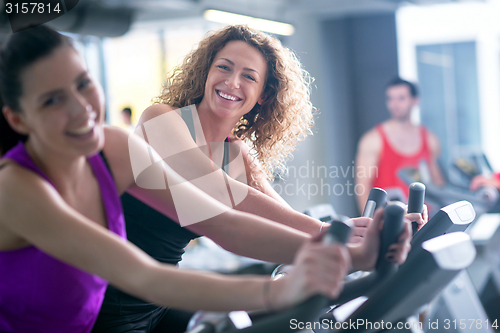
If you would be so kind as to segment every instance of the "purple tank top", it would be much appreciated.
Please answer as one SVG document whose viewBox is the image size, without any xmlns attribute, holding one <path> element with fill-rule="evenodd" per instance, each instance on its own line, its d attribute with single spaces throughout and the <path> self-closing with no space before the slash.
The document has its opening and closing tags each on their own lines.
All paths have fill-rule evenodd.
<svg viewBox="0 0 500 333">
<path fill-rule="evenodd" d="M 32 245 L 18 250 L 6 251 L 0 251 L 0 332 L 14 332 L 18 333 L 29 332 L 60 332 L 83 333 L 90 332 L 99 312 L 106 288 L 107 281 L 66 264 L 46 254 Z M 125 231 L 123 213 L 119 197 L 113 180 L 101 157 L 97 154 L 87 159 L 99 184 L 109 230 L 125 239 Z M 21 143 L 6 153 L 5 157 L 38 174 L 50 183 L 49 179 L 36 165 L 27 153 L 24 144 Z"/>
</svg>

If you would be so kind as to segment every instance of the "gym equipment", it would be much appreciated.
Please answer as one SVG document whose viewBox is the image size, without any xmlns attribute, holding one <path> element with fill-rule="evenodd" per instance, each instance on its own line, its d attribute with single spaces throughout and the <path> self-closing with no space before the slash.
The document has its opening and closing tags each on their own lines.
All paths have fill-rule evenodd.
<svg viewBox="0 0 500 333">
<path fill-rule="evenodd" d="M 307 209 L 304 213 L 305 214 L 326 223 L 328 223 L 334 220 L 339 221 L 344 221 L 350 218 L 338 214 L 337 213 L 331 204 L 320 204 Z M 386 205 L 387 192 L 380 188 L 372 188 L 369 193 L 369 194 L 362 216 L 365 217 L 373 217 L 375 210 Z"/>
<path fill-rule="evenodd" d="M 409 184 L 416 182 L 421 182 L 425 184 L 426 190 L 425 201 L 429 209 L 429 216 L 433 216 L 438 211 L 439 207 L 446 206 L 461 200 L 466 200 L 472 204 L 478 216 L 491 210 L 496 206 L 499 199 L 498 190 L 490 187 L 484 187 L 474 192 L 470 191 L 468 187 L 469 183 L 465 186 L 464 184 L 458 185 L 454 184 L 446 178 L 446 185 L 442 187 L 435 186 L 430 179 L 427 164 L 422 160 L 419 166 L 419 170 L 412 168 L 406 168 L 399 171 L 398 175 L 403 181 Z"/>
<path fill-rule="evenodd" d="M 315 333 L 332 332 L 345 332 L 350 330 L 344 325 L 354 320 L 363 319 L 365 324 L 374 318 L 379 317 L 377 323 L 389 321 L 395 328 L 399 321 L 403 327 L 402 331 L 410 332 L 419 330 L 404 328 L 405 323 L 417 323 L 416 319 L 411 319 L 411 315 L 418 311 L 421 306 L 428 303 L 438 295 L 459 273 L 473 261 L 476 251 L 468 235 L 462 232 L 450 232 L 454 230 L 465 230 L 474 219 L 476 215 L 472 205 L 468 202 L 462 201 L 443 207 L 421 230 L 417 232 L 412 242 L 412 248 L 406 262 L 393 275 L 389 274 L 376 287 L 361 293 L 367 294 L 369 298 L 358 297 L 360 292 L 346 291 L 352 295 L 347 296 L 341 295 L 344 299 L 337 300 L 333 303 L 341 304 L 354 298 L 356 303 L 354 314 L 352 308 L 348 313 L 343 315 L 343 321 L 337 321 L 339 314 L 346 307 L 353 307 L 351 302 L 345 304 L 324 315 L 318 321 L 317 317 L 323 310 L 323 304 L 319 304 L 315 297 L 296 307 L 278 314 L 256 315 L 249 315 L 254 321 L 254 325 L 241 330 L 229 329 L 215 332 L 226 332 L 230 333 L 243 332 L 247 333 L 256 332 L 262 333 L 296 331 L 300 323 L 308 323 L 315 327 Z M 365 330 L 369 332 L 384 331 L 375 327 Z M 346 286 L 352 285 L 357 281 L 347 282 Z M 423 324 L 431 325 L 435 323 L 430 321 Z"/>
<path fill-rule="evenodd" d="M 334 303 L 341 303 L 368 293 L 369 290 L 381 282 L 388 276 L 396 272 L 396 266 L 384 259 L 388 247 L 396 241 L 403 228 L 404 207 L 399 203 L 392 203 L 386 207 L 384 228 L 381 233 L 381 241 L 380 252 L 375 271 L 363 278 L 345 283 L 343 291 L 337 300 L 329 301 L 321 296 L 316 296 L 307 301 L 303 304 L 305 308 L 300 308 L 298 312 L 293 309 L 281 312 L 272 316 L 266 316 L 258 321 L 255 325 L 243 329 L 242 332 L 263 332 L 264 328 L 268 332 L 285 332 L 289 330 L 289 322 L 290 318 L 307 319 L 317 319 L 318 315 L 325 312 L 329 304 Z M 235 324 L 227 323 L 231 320 L 229 315 L 217 317 L 210 313 L 198 314 L 194 323 L 189 325 L 189 333 L 228 332 L 234 329 Z M 345 227 L 340 227 L 340 225 L 346 225 L 341 222 L 334 222 L 330 227 L 328 234 L 337 237 Z M 348 238 L 347 232 L 340 240 L 346 242 Z M 215 331 L 215 327 L 223 327 L 224 330 Z M 213 317 L 218 318 L 215 324 Z"/>
<path fill-rule="evenodd" d="M 482 152 L 478 154 L 471 154 L 468 156 L 463 156 L 458 158 L 453 161 L 452 166 L 452 171 L 457 171 L 461 180 L 459 180 L 457 176 L 453 177 L 456 179 L 455 183 L 462 183 L 466 187 L 469 185 L 473 178 L 479 175 L 483 175 L 486 177 L 491 177 L 494 173 L 492 168 L 489 163 L 486 157 Z"/>
<path fill-rule="evenodd" d="M 414 236 L 411 243 L 412 248 L 405 263 L 400 267 L 400 271 L 403 268 L 410 270 L 415 268 L 409 267 L 414 261 L 416 257 L 421 257 L 423 252 L 425 251 L 422 244 L 428 240 L 447 233 L 459 231 L 464 231 L 476 217 L 474 209 L 471 204 L 465 201 L 461 201 L 444 207 L 417 232 Z M 334 312 L 340 310 L 333 309 Z M 320 333 L 321 331 L 316 332 Z"/>
<path fill-rule="evenodd" d="M 384 190 L 380 188 L 372 188 L 369 193 L 369 194 L 362 216 L 365 217 L 373 217 L 374 212 L 380 207 L 382 207 L 386 204 L 387 192 Z"/>
<path fill-rule="evenodd" d="M 424 205 L 425 193 L 425 185 L 419 182 L 415 182 L 410 184 L 409 188 L 408 205 L 407 209 L 408 213 L 422 213 Z M 418 226 L 418 222 L 412 222 L 412 228 L 413 236 L 417 232 Z"/>
<path fill-rule="evenodd" d="M 351 226 L 349 222 L 349 218 L 345 216 L 337 214 L 335 210 L 331 204 L 319 204 L 314 206 L 313 206 L 304 211 L 304 215 L 305 214 L 322 222 L 327 223 L 332 223 L 332 221 L 341 221 Z M 291 265 L 280 264 L 275 268 L 271 274 L 271 279 L 276 280 L 287 275 L 289 270 L 290 270 L 294 267 Z"/>
<path fill-rule="evenodd" d="M 320 204 L 310 208 L 303 212 L 307 215 L 326 223 L 329 223 L 335 220 L 337 221 L 342 220 L 339 216 L 334 209 L 332 205 L 328 204 Z"/>
<path fill-rule="evenodd" d="M 385 259 L 385 255 L 389 246 L 392 244 L 396 243 L 399 236 L 403 230 L 403 220 L 405 209 L 403 205 L 397 202 L 393 202 L 388 204 L 385 209 L 384 216 L 384 226 L 381 234 L 379 254 L 375 270 L 369 274 L 361 278 L 347 282 L 344 287 L 344 290 L 334 303 L 337 304 L 342 304 L 350 300 L 364 295 L 368 295 L 369 291 L 377 285 L 388 276 L 393 275 L 397 269 L 397 265 L 391 263 Z"/>
<path fill-rule="evenodd" d="M 440 209 L 414 236 L 410 244 L 412 248 L 404 265 L 406 265 L 410 258 L 416 255 L 421 249 L 421 244 L 425 241 L 443 234 L 458 231 L 464 231 L 474 221 L 476 214 L 472 205 L 466 201 L 461 201 L 449 205 Z"/>
<path fill-rule="evenodd" d="M 477 292 L 487 314 L 490 320 L 500 319 L 500 214 L 483 214 L 471 229 L 470 234 L 478 252 L 477 258 L 467 271 L 468 274 Z"/>
<path fill-rule="evenodd" d="M 429 317 L 431 321 L 460 320 L 470 323 L 474 320 L 479 323 L 484 323 L 474 328 L 474 332 L 491 332 L 498 328 L 498 319 L 500 319 L 500 262 L 499 258 L 500 236 L 500 214 L 483 214 L 470 229 L 470 235 L 475 245 L 477 252 L 476 258 L 472 264 L 454 280 L 430 306 Z M 470 332 L 469 326 L 457 325 L 451 328 L 449 332 Z M 484 325 L 489 322 L 489 326 Z"/>
<path fill-rule="evenodd" d="M 362 216 L 372 218 L 374 213 L 377 209 L 386 205 L 387 192 L 380 188 L 371 188 Z M 308 209 L 304 213 L 323 222 L 327 223 L 332 216 L 335 216 L 337 220 L 343 221 L 352 227 L 348 217 L 342 216 L 337 214 L 331 205 L 327 204 L 321 204 Z M 286 275 L 289 270 L 292 269 L 292 265 L 282 265 L 277 266 L 271 275 L 271 279 L 278 279 Z M 349 281 L 363 277 L 367 275 L 366 272 L 359 271 L 350 274 L 345 279 Z"/>
<path fill-rule="evenodd" d="M 476 252 L 470 236 L 462 232 L 456 232 L 436 237 L 421 244 L 421 249 L 416 256 L 408 259 L 405 265 L 401 266 L 397 274 L 391 277 L 365 302 L 351 315 L 344 322 L 350 323 L 355 322 L 364 324 L 363 332 L 378 332 L 386 329 L 395 328 L 403 323 L 402 327 L 403 331 L 411 332 L 405 328 L 408 319 L 423 305 L 429 302 L 451 281 L 465 268 L 473 262 Z M 334 332 L 352 332 L 361 330 L 349 328 L 337 330 Z M 384 327 L 380 324 L 385 323 Z"/>
<path fill-rule="evenodd" d="M 323 222 L 328 223 L 334 220 L 341 221 L 353 227 L 349 217 L 337 214 L 331 204 L 320 204 L 307 209 L 304 213 Z M 386 205 L 387 192 L 380 188 L 371 188 L 362 216 L 372 218 L 374 213 L 377 209 Z M 283 264 L 276 267 L 271 276 L 272 279 L 278 279 L 288 274 L 287 272 L 292 269 L 292 265 L 283 265 Z M 346 278 L 347 282 L 361 277 L 366 276 L 367 272 L 358 271 L 348 275 Z"/>
<path fill-rule="evenodd" d="M 195 314 L 188 324 L 188 333 L 206 333 L 225 332 L 232 329 L 251 327 L 245 324 L 250 318 L 247 314 L 247 316 L 243 315 L 244 312 L 240 311 L 230 312 L 229 314 L 213 312 L 200 311 Z M 333 221 L 328 231 L 323 240 L 324 243 L 335 243 L 346 244 L 350 236 L 351 228 L 345 224 L 339 221 Z M 328 304 L 328 298 L 321 296 L 315 296 L 313 309 L 317 311 L 321 308 L 325 308 Z M 280 327 L 284 324 L 280 321 L 279 312 L 274 319 L 274 323 L 269 323 L 269 330 L 273 327 Z M 265 322 L 266 318 L 261 320 Z"/>
<path fill-rule="evenodd" d="M 475 249 L 469 235 L 462 232 L 456 232 L 434 238 L 423 243 L 422 248 L 406 267 L 402 266 L 396 274 L 390 277 L 365 301 L 350 315 L 343 321 L 336 321 L 334 314 L 329 318 L 324 318 L 319 323 L 313 319 L 322 308 L 322 298 L 316 296 L 291 309 L 277 313 L 273 313 L 255 319 L 253 325 L 242 329 L 229 328 L 223 331 L 204 331 L 194 327 L 189 333 L 201 332 L 234 333 L 254 333 L 297 332 L 297 329 L 314 329 L 318 332 L 380 332 L 401 327 L 398 331 L 411 332 L 406 320 L 422 306 L 431 300 L 451 281 L 465 268 L 471 264 L 475 256 Z M 445 327 L 441 326 L 435 331 L 444 331 Z M 425 322 L 424 325 L 433 325 L 433 322 Z M 447 323 L 436 323 L 444 326 Z"/>
<path fill-rule="evenodd" d="M 444 207 L 427 222 L 414 236 L 411 243 L 412 249 L 408 255 L 407 261 L 402 265 L 405 266 L 409 262 L 411 258 L 417 256 L 422 249 L 421 247 L 422 243 L 432 238 L 448 233 L 458 231 L 464 231 L 470 224 L 474 220 L 476 215 L 474 209 L 470 203 L 466 201 L 460 201 Z M 359 288 L 360 296 L 366 291 L 361 284 L 367 283 L 361 280 L 358 282 L 354 282 L 353 287 Z M 339 298 L 338 303 L 340 304 L 344 303 L 346 299 Z M 372 277 L 366 279 L 373 279 L 373 275 Z M 359 283 L 361 286 L 355 284 Z"/>
<path fill-rule="evenodd" d="M 479 332 L 489 333 L 493 332 L 493 328 L 485 325 L 489 320 L 473 285 L 466 271 L 462 271 L 449 285 L 445 287 L 443 291 L 436 300 L 431 303 L 428 313 L 428 322 L 439 322 L 443 323 L 456 321 L 457 322 L 467 323 L 467 325 L 454 325 L 446 331 L 459 333 L 464 332 L 471 332 L 469 324 L 479 322 L 483 324 L 478 327 L 474 327 L 474 332 Z M 433 331 L 431 327 L 426 327 L 425 332 Z"/>
</svg>

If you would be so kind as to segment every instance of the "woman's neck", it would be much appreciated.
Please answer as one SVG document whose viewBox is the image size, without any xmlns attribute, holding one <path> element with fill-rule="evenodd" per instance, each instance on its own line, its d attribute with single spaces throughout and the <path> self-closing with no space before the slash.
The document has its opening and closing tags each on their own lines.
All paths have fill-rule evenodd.
<svg viewBox="0 0 500 333">
<path fill-rule="evenodd" d="M 86 156 L 81 156 L 70 157 L 67 155 L 62 155 L 50 149 L 44 148 L 37 144 L 28 140 L 25 144 L 28 153 L 34 162 L 51 181 L 60 193 L 77 189 L 82 180 L 86 170 L 87 165 Z"/>
<path fill-rule="evenodd" d="M 223 142 L 230 134 L 237 122 L 238 121 L 230 118 L 222 118 L 216 117 L 212 115 L 213 113 L 201 103 L 197 106 L 197 110 L 200 121 L 205 137 L 206 143 L 217 142 Z"/>
</svg>

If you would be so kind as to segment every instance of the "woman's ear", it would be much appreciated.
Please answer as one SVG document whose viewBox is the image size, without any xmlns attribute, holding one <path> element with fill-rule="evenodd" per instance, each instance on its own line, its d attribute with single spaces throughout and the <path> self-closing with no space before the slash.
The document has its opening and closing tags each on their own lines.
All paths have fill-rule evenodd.
<svg viewBox="0 0 500 333">
<path fill-rule="evenodd" d="M 29 128 L 25 122 L 24 120 L 21 112 L 16 112 L 9 106 L 3 106 L 2 111 L 5 118 L 8 123 L 12 129 L 20 134 L 24 135 L 28 135 L 29 133 Z"/>
<path fill-rule="evenodd" d="M 267 93 L 262 93 L 257 102 L 260 106 L 261 105 L 266 101 L 268 96 L 267 97 Z"/>
</svg>

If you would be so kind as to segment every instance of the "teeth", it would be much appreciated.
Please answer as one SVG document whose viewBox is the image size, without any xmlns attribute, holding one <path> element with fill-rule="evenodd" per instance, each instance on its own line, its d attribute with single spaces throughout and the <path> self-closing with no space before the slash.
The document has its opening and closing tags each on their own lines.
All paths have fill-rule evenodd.
<svg viewBox="0 0 500 333">
<path fill-rule="evenodd" d="M 220 91 L 218 91 L 218 95 L 225 99 L 235 101 L 237 100 L 237 98 L 233 96 L 229 95 L 226 94 Z"/>
<path fill-rule="evenodd" d="M 95 122 L 93 119 L 89 119 L 86 126 L 76 129 L 74 129 L 70 131 L 68 131 L 68 133 L 76 135 L 81 135 L 89 133 L 94 127 L 95 126 Z"/>
</svg>

